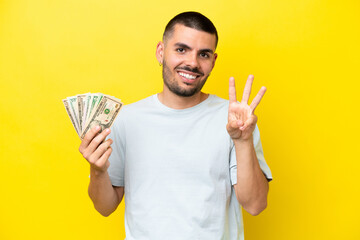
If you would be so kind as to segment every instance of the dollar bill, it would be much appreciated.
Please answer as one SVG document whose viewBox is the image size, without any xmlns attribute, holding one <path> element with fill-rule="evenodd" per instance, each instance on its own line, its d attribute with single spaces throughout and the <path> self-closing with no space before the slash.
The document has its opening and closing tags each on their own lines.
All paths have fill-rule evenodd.
<svg viewBox="0 0 360 240">
<path fill-rule="evenodd" d="M 122 104 L 120 100 L 113 97 L 107 95 L 103 95 L 99 103 L 96 108 L 92 113 L 90 117 L 87 121 L 85 129 L 82 132 L 80 138 L 83 139 L 86 133 L 92 128 L 97 125 L 101 127 L 101 131 L 107 128 L 110 128 L 112 125 L 122 106 Z"/>
<path fill-rule="evenodd" d="M 84 123 L 83 126 L 84 129 L 87 119 L 88 112 L 90 108 L 90 105 L 91 95 L 92 94 L 88 93 L 86 95 L 85 93 L 85 98 L 83 98 L 83 104 L 84 108 L 83 113 L 83 118 L 82 122 Z"/>
<path fill-rule="evenodd" d="M 76 131 L 80 138 L 80 133 L 79 133 L 77 128 L 75 124 L 75 120 L 73 114 L 71 113 L 70 106 L 67 99 L 64 99 L 62 100 L 68 115 L 69 115 L 71 121 L 73 126 L 74 127 Z"/>
<path fill-rule="evenodd" d="M 82 131 L 83 127 L 83 117 L 84 105 L 83 98 L 85 98 L 85 95 L 76 95 L 76 101 L 78 113 L 78 123 L 80 131 Z"/>
<path fill-rule="evenodd" d="M 88 122 L 87 121 L 89 120 L 91 115 L 92 115 L 93 111 L 95 111 L 102 98 L 105 95 L 101 93 L 94 93 L 91 98 L 90 101 L 89 111 L 86 118 L 87 120 L 85 124 L 86 126 Z"/>
<path fill-rule="evenodd" d="M 73 97 L 67 97 L 68 102 L 69 106 L 70 112 L 72 115 L 75 121 L 74 120 L 75 126 L 76 128 L 78 133 L 81 134 L 81 130 L 79 126 L 78 108 L 77 103 L 77 97 L 75 96 L 71 96 Z"/>
<path fill-rule="evenodd" d="M 91 97 L 90 93 L 86 93 L 84 94 L 80 94 L 76 95 L 77 99 L 78 115 L 79 127 L 81 131 L 84 129 L 86 121 L 87 120 L 86 115 L 88 110 L 90 98 Z"/>
<path fill-rule="evenodd" d="M 83 139 L 86 133 L 93 127 L 97 125 L 101 126 L 101 131 L 105 129 L 111 127 L 122 106 L 121 100 L 118 99 L 112 96 L 101 94 L 103 93 L 86 93 L 82 94 L 75 95 L 62 100 L 68 115 L 69 115 L 71 122 L 77 133 L 80 138 Z"/>
</svg>

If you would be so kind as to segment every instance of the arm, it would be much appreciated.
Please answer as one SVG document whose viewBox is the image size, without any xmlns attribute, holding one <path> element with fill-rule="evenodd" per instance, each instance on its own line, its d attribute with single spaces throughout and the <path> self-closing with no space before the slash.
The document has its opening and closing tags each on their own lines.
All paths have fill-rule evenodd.
<svg viewBox="0 0 360 240">
<path fill-rule="evenodd" d="M 122 200 L 124 192 L 124 187 L 115 187 L 111 185 L 110 179 L 108 173 L 100 173 L 92 168 L 90 170 L 90 183 L 88 189 L 88 193 L 90 197 L 93 202 L 95 208 L 98 212 L 104 216 L 108 216 L 115 211 Z"/>
<path fill-rule="evenodd" d="M 100 127 L 96 126 L 86 134 L 79 148 L 80 152 L 90 165 L 90 182 L 88 192 L 96 210 L 104 216 L 109 216 L 113 212 L 114 212 L 120 203 L 123 197 L 124 191 L 124 187 L 113 187 L 110 180 L 107 170 L 110 164 L 108 160 L 112 150 L 110 146 L 113 141 L 109 139 L 105 141 L 106 136 L 110 133 L 110 129 L 105 129 L 102 133 L 98 134 Z"/>
<path fill-rule="evenodd" d="M 260 167 L 254 148 L 252 134 L 256 126 L 257 118 L 254 114 L 255 109 L 259 103 L 266 90 L 265 86 L 262 88 L 249 106 L 248 101 L 250 95 L 253 78 L 254 77 L 250 75 L 248 79 L 244 91 L 241 103 L 237 102 L 236 97 L 235 83 L 233 78 L 230 78 L 229 85 L 229 112 L 227 128 L 228 132 L 234 143 L 236 153 L 237 169 L 237 183 L 233 185 L 237 199 L 246 211 L 253 215 L 257 215 L 267 207 L 267 197 L 269 188 L 267 179 L 265 177 Z"/>
<path fill-rule="evenodd" d="M 266 208 L 267 204 L 267 196 L 269 188 L 268 182 L 261 169 L 254 149 L 253 143 L 251 137 L 251 141 L 234 141 L 236 154 L 237 166 L 237 182 L 234 186 L 235 191 L 237 198 L 239 202 L 243 207 L 246 211 L 253 215 L 257 215 Z"/>
</svg>

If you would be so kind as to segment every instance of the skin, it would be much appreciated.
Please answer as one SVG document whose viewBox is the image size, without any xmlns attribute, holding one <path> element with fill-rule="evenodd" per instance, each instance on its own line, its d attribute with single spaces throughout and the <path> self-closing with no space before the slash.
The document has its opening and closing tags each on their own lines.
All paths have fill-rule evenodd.
<svg viewBox="0 0 360 240">
<path fill-rule="evenodd" d="M 88 193 L 97 211 L 104 216 L 108 216 L 115 211 L 118 206 L 121 202 L 124 194 L 124 187 L 116 187 L 112 186 L 107 170 L 110 164 L 108 159 L 112 151 L 111 145 L 113 141 L 110 139 L 104 141 L 106 137 L 110 134 L 110 129 L 106 129 L 99 134 L 100 127 L 96 126 L 89 131 L 85 136 L 79 148 L 80 152 L 90 165 L 90 181 L 88 189 Z"/>
<path fill-rule="evenodd" d="M 257 117 L 254 113 L 256 107 L 257 107 L 266 91 L 266 87 L 262 87 L 249 106 L 248 103 L 254 77 L 250 75 L 247 80 L 244 90 L 242 99 L 240 103 L 237 100 L 236 94 L 235 81 L 232 76 L 229 80 L 229 105 L 227 130 L 234 143 L 235 147 L 237 164 L 237 184 L 233 184 L 236 195 L 239 202 L 246 211 L 253 215 L 257 215 L 265 209 L 267 205 L 267 197 L 269 189 L 268 182 L 263 173 L 258 162 L 253 144 L 253 138 L 252 134 L 255 128 L 257 120 Z"/>
<path fill-rule="evenodd" d="M 194 106 L 207 99 L 208 95 L 200 91 L 205 83 L 213 68 L 217 57 L 215 35 L 177 24 L 172 34 L 157 44 L 156 53 L 157 60 L 163 65 L 163 77 L 164 83 L 162 92 L 158 94 L 159 100 L 168 107 L 176 109 L 184 109 Z M 247 212 L 253 215 L 257 215 L 267 207 L 268 183 L 260 168 L 254 149 L 252 136 L 257 120 L 254 112 L 266 90 L 265 86 L 261 89 L 249 106 L 248 104 L 253 78 L 250 74 L 246 84 L 241 102 L 237 102 L 234 77 L 229 79 L 229 105 L 227 130 L 235 145 L 237 164 L 237 184 L 234 184 L 234 189 L 239 202 Z M 90 182 L 88 191 L 96 209 L 103 215 L 107 216 L 114 212 L 122 200 L 124 193 L 124 187 L 116 187 L 112 186 L 107 170 L 109 166 L 108 159 L 111 153 L 112 139 L 104 141 L 110 132 L 109 128 L 99 134 L 100 128 L 95 126 L 85 136 L 79 148 L 80 152 L 90 165 Z M 196 77 L 195 79 L 188 79 L 180 74 L 189 74 Z"/>
<path fill-rule="evenodd" d="M 166 106 L 176 109 L 182 109 L 194 106 L 206 99 L 208 95 L 200 91 L 202 87 L 205 83 L 215 64 L 217 56 L 215 52 L 215 43 L 216 45 L 215 35 L 187 27 L 178 24 L 174 26 L 174 30 L 170 37 L 165 38 L 163 42 L 159 42 L 157 46 L 156 53 L 157 60 L 164 65 L 163 74 L 164 83 L 162 92 L 158 94 L 159 100 Z M 178 90 L 184 92 L 190 92 L 194 89 L 197 89 L 193 95 L 185 97 L 180 96 L 171 90 L 168 85 L 177 86 Z M 179 75 L 179 73 L 190 74 L 197 77 L 194 81 L 190 81 Z"/>
</svg>

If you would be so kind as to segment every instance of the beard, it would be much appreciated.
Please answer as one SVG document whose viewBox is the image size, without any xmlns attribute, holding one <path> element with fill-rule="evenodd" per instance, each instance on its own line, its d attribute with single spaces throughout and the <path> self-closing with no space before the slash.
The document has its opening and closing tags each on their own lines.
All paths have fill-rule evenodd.
<svg viewBox="0 0 360 240">
<path fill-rule="evenodd" d="M 190 97 L 199 92 L 200 92 L 206 81 L 209 76 L 208 74 L 202 81 L 198 81 L 192 88 L 182 88 L 176 80 L 175 77 L 172 80 L 172 73 L 168 66 L 167 65 L 165 59 L 163 61 L 163 72 L 162 70 L 163 79 L 164 83 L 170 91 L 179 96 L 184 97 Z M 181 69 L 189 71 L 200 75 L 201 78 L 204 74 L 201 72 L 196 68 L 192 69 L 188 67 L 178 67 L 173 70 L 176 71 L 176 69 Z M 189 86 L 191 85 L 189 84 L 184 83 Z"/>
</svg>

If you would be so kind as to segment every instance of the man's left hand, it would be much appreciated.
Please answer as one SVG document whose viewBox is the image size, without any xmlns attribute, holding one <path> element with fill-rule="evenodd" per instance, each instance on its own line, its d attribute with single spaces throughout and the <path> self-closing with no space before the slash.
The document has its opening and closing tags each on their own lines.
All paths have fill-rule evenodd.
<svg viewBox="0 0 360 240">
<path fill-rule="evenodd" d="M 249 106 L 248 102 L 250 95 L 254 76 L 249 74 L 244 90 L 242 99 L 240 103 L 237 100 L 236 96 L 235 81 L 232 76 L 229 80 L 229 102 L 228 119 L 227 130 L 230 136 L 234 141 L 239 140 L 245 141 L 252 139 L 252 134 L 255 128 L 257 120 L 257 117 L 254 113 L 256 107 L 257 107 L 266 91 L 266 87 L 262 87 L 257 94 Z"/>
</svg>

